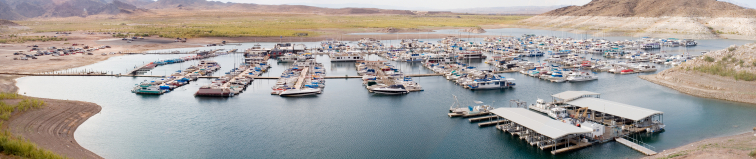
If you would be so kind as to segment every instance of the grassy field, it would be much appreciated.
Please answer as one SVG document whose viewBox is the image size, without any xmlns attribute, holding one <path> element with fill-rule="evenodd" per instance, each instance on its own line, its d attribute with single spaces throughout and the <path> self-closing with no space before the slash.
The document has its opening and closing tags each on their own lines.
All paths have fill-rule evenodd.
<svg viewBox="0 0 756 159">
<path fill-rule="evenodd" d="M 404 15 L 362 15 L 346 16 L 324 15 L 292 14 L 272 14 L 200 11 L 202 12 L 161 13 L 138 15 L 116 18 L 71 18 L 19 21 L 15 22 L 29 27 L 35 32 L 74 31 L 117 32 L 127 33 L 157 35 L 170 38 L 181 37 L 244 37 L 255 36 L 262 37 L 295 36 L 315 36 L 328 33 L 315 31 L 319 29 L 342 29 L 367 28 L 385 28 L 389 27 L 400 28 L 464 27 L 474 27 L 482 25 L 509 24 L 514 23 L 522 19 L 528 18 L 528 16 L 465 15 L 422 16 Z"/>
</svg>

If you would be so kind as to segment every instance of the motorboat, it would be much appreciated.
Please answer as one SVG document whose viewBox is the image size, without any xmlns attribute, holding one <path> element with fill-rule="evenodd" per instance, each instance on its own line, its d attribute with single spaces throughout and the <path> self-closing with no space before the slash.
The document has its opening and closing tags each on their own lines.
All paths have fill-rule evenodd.
<svg viewBox="0 0 756 159">
<path fill-rule="evenodd" d="M 390 85 L 392 86 L 378 87 L 372 88 L 371 91 L 377 94 L 384 94 L 391 95 L 406 94 L 410 92 L 402 85 Z"/>
<path fill-rule="evenodd" d="M 169 90 L 161 89 L 159 84 L 156 84 L 152 82 L 143 82 L 132 89 L 132 93 L 141 94 L 158 94 L 158 95 L 166 93 Z"/>
<path fill-rule="evenodd" d="M 309 96 L 316 95 L 321 93 L 321 90 L 316 88 L 306 88 L 302 89 L 290 89 L 283 91 L 279 94 L 280 96 L 289 97 L 305 96 Z"/>
<path fill-rule="evenodd" d="M 574 82 L 586 81 L 597 80 L 598 78 L 598 77 L 591 73 L 587 72 L 574 72 L 570 74 L 569 73 L 565 80 L 567 81 Z"/>
</svg>

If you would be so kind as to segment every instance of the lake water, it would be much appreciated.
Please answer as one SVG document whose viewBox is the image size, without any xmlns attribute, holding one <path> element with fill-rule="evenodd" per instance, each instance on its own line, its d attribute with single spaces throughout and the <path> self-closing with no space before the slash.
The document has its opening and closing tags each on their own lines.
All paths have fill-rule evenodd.
<svg viewBox="0 0 756 159">
<path fill-rule="evenodd" d="M 655 147 L 657 151 L 676 147 L 706 138 L 731 135 L 749 131 L 756 125 L 756 106 L 746 104 L 694 97 L 641 79 L 635 75 L 618 75 L 599 72 L 599 80 L 581 83 L 552 83 L 515 73 L 506 73 L 502 76 L 516 79 L 517 86 L 513 89 L 481 91 L 470 91 L 440 77 L 413 78 L 426 90 L 402 96 L 382 96 L 368 93 L 360 79 L 328 79 L 323 93 L 317 97 L 285 98 L 270 95 L 270 87 L 275 84 L 275 80 L 255 80 L 246 91 L 232 98 L 193 97 L 200 86 L 210 83 L 209 79 L 202 79 L 160 96 L 135 95 L 129 91 L 136 83 L 153 78 L 109 77 L 26 77 L 18 79 L 19 92 L 37 97 L 94 102 L 102 106 L 102 111 L 85 122 L 75 133 L 76 140 L 84 147 L 106 158 L 636 158 L 644 155 L 616 142 L 595 145 L 584 149 L 558 155 L 552 155 L 492 127 L 480 128 L 464 119 L 446 117 L 449 107 L 454 101 L 452 95 L 458 96 L 463 107 L 479 100 L 498 107 L 509 106 L 509 100 L 518 99 L 531 103 L 539 98 L 550 99 L 549 95 L 570 90 L 599 92 L 601 98 L 665 112 L 666 132 L 640 137 L 643 141 Z M 147 62 L 187 55 L 133 55 L 117 57 L 78 69 L 106 70 L 120 73 Z M 734 44 L 740 45 L 754 41 L 724 40 L 699 40 L 699 47 L 671 49 L 667 53 L 695 52 L 722 49 Z M 317 56 L 318 61 L 324 63 L 328 76 L 357 75 L 354 63 L 329 63 L 327 56 Z M 211 58 L 223 66 L 219 74 L 232 69 L 236 61 L 242 60 L 240 53 Z M 163 75 L 188 67 L 196 61 L 157 67 L 146 74 Z M 392 62 L 407 74 L 432 73 L 417 63 Z M 272 62 L 273 68 L 262 76 L 277 76 L 290 65 Z M 469 63 L 484 69 L 490 67 L 478 60 Z M 228 45 L 223 48 L 248 48 L 254 44 L 243 44 L 239 46 Z M 213 49 L 222 47 L 203 47 L 184 50 Z M 527 33 L 542 33 L 551 31 L 531 30 Z M 527 30 L 510 33 L 519 36 Z M 266 47 L 274 43 L 260 43 Z M 369 59 L 380 60 L 376 55 Z"/>
</svg>

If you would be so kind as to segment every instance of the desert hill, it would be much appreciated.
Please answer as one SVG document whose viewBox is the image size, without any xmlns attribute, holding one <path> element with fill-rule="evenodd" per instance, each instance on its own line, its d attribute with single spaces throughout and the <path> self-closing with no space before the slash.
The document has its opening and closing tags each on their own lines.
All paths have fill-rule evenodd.
<svg viewBox="0 0 756 159">
<path fill-rule="evenodd" d="M 116 0 L 107 1 L 105 0 L 0 0 L 0 19 L 17 20 L 28 18 L 43 17 L 60 17 L 83 16 L 102 14 L 118 14 L 124 11 L 132 10 L 136 9 L 136 6 Z"/>
<path fill-rule="evenodd" d="M 246 12 L 278 13 L 328 14 L 335 15 L 368 14 L 415 14 L 411 11 L 407 10 L 397 10 L 370 8 L 325 8 L 301 5 L 262 5 L 247 3 L 237 3 L 200 0 L 159 0 L 155 1 L 149 0 L 0 0 L 0 19 L 17 20 L 40 17 L 66 17 L 79 16 L 84 17 L 89 15 L 106 14 L 112 15 L 121 14 L 129 14 L 138 10 L 147 9 L 179 9 L 220 10 Z"/>
<path fill-rule="evenodd" d="M 570 6 L 561 8 L 521 21 L 524 26 L 533 28 L 566 30 L 574 32 L 605 36 L 624 36 L 674 38 L 711 39 L 722 38 L 747 39 L 752 40 L 756 39 L 756 10 L 743 7 L 731 3 L 712 0 L 593 0 L 584 6 Z"/>
<path fill-rule="evenodd" d="M 664 16 L 699 17 L 743 17 L 756 15 L 756 10 L 752 9 L 748 9 L 731 3 L 714 0 L 594 0 L 587 4 L 582 6 L 570 6 L 561 8 L 542 14 L 545 16 L 605 16 L 628 17 L 660 17 Z"/>
</svg>

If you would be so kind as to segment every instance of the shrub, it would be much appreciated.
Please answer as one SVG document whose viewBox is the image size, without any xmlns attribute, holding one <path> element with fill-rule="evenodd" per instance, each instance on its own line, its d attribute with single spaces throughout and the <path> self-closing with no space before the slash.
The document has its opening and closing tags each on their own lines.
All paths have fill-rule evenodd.
<svg viewBox="0 0 756 159">
<path fill-rule="evenodd" d="M 756 74 L 744 71 L 739 71 L 739 72 L 734 69 L 728 68 L 727 69 L 726 64 L 720 63 L 715 63 L 717 64 L 706 66 L 697 66 L 693 68 L 694 70 L 705 73 L 723 76 L 728 77 L 733 77 L 737 80 L 753 81 L 756 80 Z"/>
<path fill-rule="evenodd" d="M 731 52 L 736 50 L 738 48 L 734 47 L 729 47 L 728 50 L 729 51 Z"/>
<path fill-rule="evenodd" d="M 754 150 L 750 152 L 749 155 L 749 156 L 754 157 L 756 157 L 756 150 Z"/>
<path fill-rule="evenodd" d="M 714 58 L 707 56 L 705 56 L 704 59 L 705 61 L 709 62 L 713 62 L 716 60 Z"/>
<path fill-rule="evenodd" d="M 0 100 L 7 99 L 17 99 L 21 97 L 21 96 L 16 93 L 7 93 L 3 92 L 1 93 L 0 94 Z"/>
<path fill-rule="evenodd" d="M 3 153 L 22 157 L 26 158 L 41 159 L 64 159 L 65 157 L 60 156 L 51 152 L 40 148 L 36 145 L 22 138 L 14 137 L 6 130 L 0 137 L 0 148 Z"/>
</svg>

